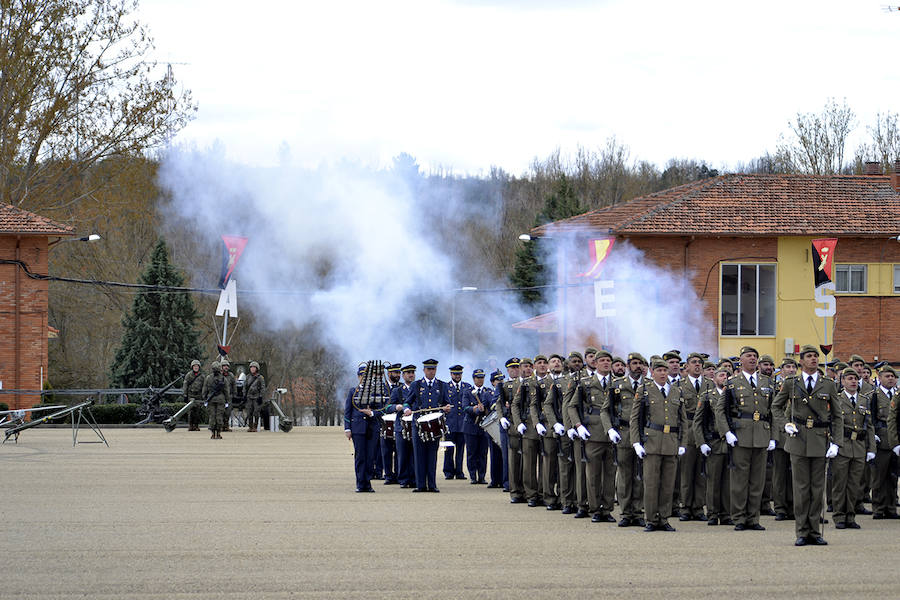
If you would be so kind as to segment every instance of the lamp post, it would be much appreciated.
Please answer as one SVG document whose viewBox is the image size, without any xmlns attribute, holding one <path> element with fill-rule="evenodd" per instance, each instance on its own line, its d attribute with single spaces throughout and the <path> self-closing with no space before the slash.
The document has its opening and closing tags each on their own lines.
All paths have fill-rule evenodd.
<svg viewBox="0 0 900 600">
<path fill-rule="evenodd" d="M 90 234 L 90 235 L 74 238 L 67 239 L 63 238 L 58 239 L 48 243 L 48 250 L 56 245 L 61 243 L 76 242 L 93 242 L 102 239 L 99 234 Z"/>
<path fill-rule="evenodd" d="M 455 362 L 455 309 L 456 297 L 459 292 L 472 292 L 477 291 L 478 287 L 468 286 L 454 289 L 451 304 L 451 362 Z"/>
</svg>

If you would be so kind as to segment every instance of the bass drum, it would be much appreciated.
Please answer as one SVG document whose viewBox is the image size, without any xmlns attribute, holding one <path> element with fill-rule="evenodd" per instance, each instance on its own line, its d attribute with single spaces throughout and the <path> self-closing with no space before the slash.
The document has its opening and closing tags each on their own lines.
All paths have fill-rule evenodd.
<svg viewBox="0 0 900 600">
<path fill-rule="evenodd" d="M 396 421 L 397 415 L 396 413 L 386 414 L 381 416 L 381 437 L 386 440 L 394 440 L 394 425 Z"/>
</svg>

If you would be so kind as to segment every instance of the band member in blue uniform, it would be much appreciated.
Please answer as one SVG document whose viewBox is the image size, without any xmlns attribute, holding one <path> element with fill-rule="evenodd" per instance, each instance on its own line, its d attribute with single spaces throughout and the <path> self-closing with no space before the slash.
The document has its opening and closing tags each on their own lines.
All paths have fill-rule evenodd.
<svg viewBox="0 0 900 600">
<path fill-rule="evenodd" d="M 453 442 L 454 447 L 445 447 L 443 471 L 446 479 L 465 479 L 463 468 L 464 451 L 466 446 L 466 437 L 464 432 L 465 406 L 467 391 L 471 390 L 471 384 L 462 381 L 463 366 L 459 365 L 452 365 L 449 370 L 451 380 L 448 384 L 448 396 L 451 408 L 446 417 L 447 428 L 449 432 L 447 440 Z"/>
<path fill-rule="evenodd" d="M 413 448 L 415 459 L 416 485 L 413 492 L 439 492 L 436 483 L 436 469 L 439 440 L 423 441 L 419 435 L 417 419 L 433 412 L 442 411 L 446 413 L 450 411 L 447 384 L 435 377 L 438 361 L 434 359 L 429 359 L 423 362 L 424 378 L 414 381 L 406 397 L 404 415 L 413 414 Z"/>
<path fill-rule="evenodd" d="M 393 436 L 381 435 L 380 438 L 381 453 L 384 476 L 384 485 L 398 484 L 398 476 L 397 472 L 398 468 L 396 457 L 396 435 L 394 427 L 389 430 Z M 390 386 L 391 393 L 390 397 L 393 397 L 393 390 L 401 386 L 401 365 L 397 363 L 389 366 L 387 370 L 388 374 L 388 382 Z M 387 413 L 389 406 L 385 406 L 384 413 Z M 382 428 L 382 432 L 386 431 Z"/>
<path fill-rule="evenodd" d="M 490 462 L 490 474 L 491 478 L 488 488 L 508 488 L 508 482 L 506 478 L 507 461 L 505 443 L 502 448 L 488 436 Z M 504 377 L 503 373 L 498 369 L 491 373 L 490 389 L 491 393 L 491 401 L 484 405 L 488 408 L 488 414 L 490 414 L 490 407 L 494 400 L 495 391 L 497 386 L 503 383 Z M 505 433 L 501 427 L 500 433 L 502 439 Z"/>
<path fill-rule="evenodd" d="M 391 392 L 390 404 L 385 410 L 386 414 L 396 413 L 397 417 L 394 424 L 394 437 L 397 459 L 397 467 L 396 471 L 397 481 L 403 488 L 413 488 L 415 480 L 413 445 L 410 428 L 405 433 L 402 424 L 402 416 L 405 408 L 406 398 L 411 385 L 415 380 L 416 367 L 412 365 L 406 365 L 401 370 L 402 381 Z"/>
<path fill-rule="evenodd" d="M 481 428 L 480 423 L 485 416 L 492 399 L 492 390 L 484 386 L 485 375 L 483 369 L 474 369 L 473 376 L 474 387 L 470 386 L 465 390 L 464 411 L 464 432 L 466 441 L 467 467 L 471 484 L 486 484 L 487 457 L 490 438 L 486 431 Z"/>
<path fill-rule="evenodd" d="M 371 485 L 372 467 L 374 456 L 377 450 L 380 427 L 373 409 L 366 407 L 357 407 L 354 402 L 354 393 L 361 387 L 365 366 L 361 364 L 358 369 L 359 386 L 349 389 L 345 405 L 344 423 L 346 437 L 354 444 L 354 463 L 356 478 L 356 492 L 375 492 Z"/>
</svg>

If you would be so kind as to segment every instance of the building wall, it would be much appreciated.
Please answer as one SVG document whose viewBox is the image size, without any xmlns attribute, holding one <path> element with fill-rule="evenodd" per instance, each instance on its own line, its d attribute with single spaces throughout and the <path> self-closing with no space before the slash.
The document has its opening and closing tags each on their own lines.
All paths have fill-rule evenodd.
<svg viewBox="0 0 900 600">
<path fill-rule="evenodd" d="M 17 265 L 2 264 L 0 268 L 0 337 L 4 342 L 0 347 L 0 378 L 4 389 L 41 389 L 41 376 L 42 368 L 46 378 L 48 349 L 47 327 L 48 323 L 48 282 L 30 279 Z M 18 259 L 24 262 L 33 273 L 48 274 L 47 253 L 48 237 L 0 235 L 0 258 L 10 260 Z M 2 394 L 0 399 L 12 408 L 26 408 L 38 403 L 41 398 L 37 395 L 14 395 Z"/>
</svg>

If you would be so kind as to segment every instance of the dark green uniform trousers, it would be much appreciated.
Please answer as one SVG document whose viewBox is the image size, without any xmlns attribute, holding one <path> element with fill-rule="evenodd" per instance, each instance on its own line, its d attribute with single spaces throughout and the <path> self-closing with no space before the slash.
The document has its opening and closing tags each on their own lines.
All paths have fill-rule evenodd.
<svg viewBox="0 0 900 600">
<path fill-rule="evenodd" d="M 765 482 L 766 448 L 745 448 L 738 446 L 733 448 L 732 453 L 735 468 L 732 472 L 730 485 L 732 518 L 735 524 L 753 525 L 759 523 L 760 509 L 763 487 Z"/>
<path fill-rule="evenodd" d="M 645 519 L 647 523 L 659 526 L 665 524 L 672 513 L 673 493 L 675 486 L 675 480 L 678 467 L 675 455 L 668 455 L 648 454 L 644 459 L 644 493 Z"/>
<path fill-rule="evenodd" d="M 586 450 L 589 461 L 586 471 L 586 482 L 588 490 L 589 510 L 592 514 L 609 515 L 613 509 L 616 488 L 615 481 L 616 469 L 613 458 L 613 446 L 611 442 L 596 442 L 589 439 L 586 443 Z"/>
<path fill-rule="evenodd" d="M 616 491 L 622 518 L 636 519 L 643 517 L 643 482 L 636 479 L 638 458 L 632 447 L 620 447 L 618 449 L 618 461 Z"/>
<path fill-rule="evenodd" d="M 822 457 L 810 457 L 791 455 L 794 499 L 795 528 L 796 536 L 805 538 L 811 534 L 821 535 L 820 519 L 822 518 L 823 498 L 825 486 L 825 467 L 826 459 Z"/>
<path fill-rule="evenodd" d="M 835 523 L 845 522 L 850 523 L 855 522 L 856 504 L 862 493 L 862 480 L 865 464 L 864 458 L 850 458 L 840 455 L 832 459 L 833 483 L 833 517 Z"/>
</svg>

